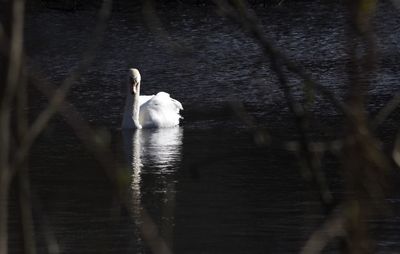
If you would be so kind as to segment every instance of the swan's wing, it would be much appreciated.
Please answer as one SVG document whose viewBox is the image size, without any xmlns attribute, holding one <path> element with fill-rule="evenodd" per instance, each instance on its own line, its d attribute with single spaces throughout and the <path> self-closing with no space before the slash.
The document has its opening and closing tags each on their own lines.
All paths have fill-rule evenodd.
<svg viewBox="0 0 400 254">
<path fill-rule="evenodd" d="M 170 110 L 174 112 L 180 116 L 179 113 L 180 110 L 183 110 L 182 104 L 178 101 L 172 98 L 171 98 L 169 94 L 165 92 L 160 92 L 158 93 L 157 93 L 153 99 L 154 99 L 154 102 L 159 103 L 157 104 L 161 106 L 166 110 Z"/>
<path fill-rule="evenodd" d="M 181 117 L 179 113 L 179 110 L 183 109 L 181 103 L 176 100 L 172 99 L 168 93 L 163 92 L 159 92 L 144 103 L 140 108 L 140 113 L 141 121 L 142 125 L 146 126 L 157 127 L 169 127 L 174 126 L 179 124 L 179 120 Z"/>
<path fill-rule="evenodd" d="M 178 101 L 174 99 L 171 98 L 171 99 L 173 103 L 176 107 L 179 113 L 179 110 L 183 110 L 183 108 L 182 104 Z"/>
<path fill-rule="evenodd" d="M 154 95 L 141 95 L 139 98 L 139 106 L 141 106 L 148 101 L 154 97 Z"/>
</svg>

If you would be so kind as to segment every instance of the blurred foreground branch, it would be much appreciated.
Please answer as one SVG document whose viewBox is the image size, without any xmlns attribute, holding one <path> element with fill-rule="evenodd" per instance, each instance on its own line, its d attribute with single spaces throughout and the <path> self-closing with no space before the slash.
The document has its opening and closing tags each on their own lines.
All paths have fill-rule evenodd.
<svg viewBox="0 0 400 254">
<path fill-rule="evenodd" d="M 60 112 L 64 117 L 69 126 L 71 126 L 78 137 L 83 143 L 88 151 L 92 152 L 96 159 L 100 164 L 111 182 L 114 192 L 114 196 L 117 197 L 119 204 L 132 215 L 138 214 L 139 218 L 133 217 L 134 221 L 136 222 L 145 241 L 154 254 L 167 254 L 172 253 L 165 241 L 161 236 L 157 226 L 144 208 L 140 206 L 132 207 L 129 201 L 127 190 L 129 185 L 127 172 L 129 170 L 123 170 L 123 166 L 118 164 L 113 158 L 112 152 L 109 149 L 109 143 L 104 143 L 102 137 L 96 134 L 78 112 L 73 105 L 64 101 L 60 105 Z M 55 93 L 50 85 L 46 84 L 43 80 L 36 76 L 31 76 L 31 79 L 38 90 L 51 99 Z"/>
<path fill-rule="evenodd" d="M 20 148 L 16 154 L 15 162 L 18 163 L 24 161 L 32 145 L 38 136 L 45 128 L 52 117 L 57 111 L 65 99 L 70 89 L 76 81 L 87 69 L 93 61 L 102 40 L 106 26 L 106 24 L 111 12 L 112 0 L 104 0 L 101 10 L 99 11 L 98 18 L 95 29 L 88 48 L 83 55 L 82 59 L 74 70 L 63 82 L 53 95 L 50 100 L 49 104 L 45 110 L 37 117 L 25 136 L 23 140 Z M 17 165 L 13 167 L 13 173 L 20 167 Z"/>
<path fill-rule="evenodd" d="M 0 60 L 9 59 L 9 63 L 0 66 L 6 67 L 0 71 L 8 71 L 7 80 L 1 80 L 7 87 L 1 91 L 1 114 L 0 133 L 1 137 L 0 164 L 0 254 L 6 254 L 8 242 L 7 234 L 8 206 L 7 202 L 9 194 L 10 184 L 14 177 L 18 175 L 20 190 L 20 200 L 25 253 L 36 253 L 35 241 L 32 216 L 32 201 L 28 173 L 27 159 L 31 148 L 41 132 L 45 129 L 53 116 L 59 111 L 89 151 L 93 153 L 111 181 L 114 191 L 114 195 L 122 206 L 132 215 L 139 211 L 140 218 L 133 218 L 140 228 L 143 237 L 153 253 L 171 253 L 166 243 L 159 233 L 156 225 L 143 207 L 136 206 L 132 208 L 126 193 L 129 188 L 128 177 L 122 167 L 114 161 L 112 153 L 109 149 L 109 144 L 104 142 L 104 139 L 89 126 L 72 104 L 66 102 L 66 97 L 70 89 L 84 72 L 89 68 L 95 57 L 102 40 L 105 30 L 107 21 L 111 13 L 112 0 L 104 0 L 98 15 L 98 19 L 88 48 L 84 53 L 78 65 L 56 90 L 48 84 L 35 67 L 28 68 L 24 65 L 29 59 L 24 55 L 22 46 L 24 1 L 14 1 L 9 25 L 13 27 L 12 36 L 8 36 L 2 29 L 3 25 L 0 22 Z M 27 80 L 49 99 L 49 104 L 34 121 L 32 125 L 28 126 L 26 109 L 27 105 Z M 48 245 L 48 250 L 52 253 L 59 253 L 59 247 L 45 220 L 42 228 Z M 15 139 L 11 121 L 11 113 L 15 105 L 17 112 L 17 118 L 15 123 L 17 130 Z"/>
<path fill-rule="evenodd" d="M 285 68 L 290 71 L 296 74 L 303 79 L 304 84 L 310 87 L 310 89 L 316 89 L 331 101 L 336 108 L 351 117 L 351 113 L 343 103 L 334 96 L 334 94 L 316 82 L 304 71 L 299 67 L 294 64 L 284 55 L 277 49 L 269 39 L 265 37 L 263 30 L 254 13 L 248 8 L 244 2 L 239 0 L 235 1 L 224 1 L 220 0 L 215 2 L 217 3 L 222 13 L 240 25 L 252 35 L 259 44 L 263 50 L 265 55 L 271 60 L 271 67 L 277 76 L 280 85 L 283 91 L 287 103 L 296 123 L 299 140 L 298 148 L 297 152 L 305 171 L 304 175 L 309 176 L 311 181 L 319 191 L 319 197 L 326 211 L 329 211 L 333 205 L 333 199 L 322 172 L 318 167 L 317 158 L 310 149 L 311 142 L 308 136 L 308 123 L 307 114 L 303 106 L 294 99 L 285 72 Z"/>
<path fill-rule="evenodd" d="M 304 71 L 282 54 L 264 34 L 262 28 L 255 15 L 242 0 L 228 1 L 216 1 L 222 13 L 240 25 L 258 42 L 271 62 L 271 68 L 276 74 L 287 101 L 289 108 L 295 117 L 299 138 L 299 143 L 293 143 L 290 149 L 299 153 L 298 158 L 314 177 L 317 188 L 321 196 L 321 200 L 330 213 L 321 229 L 315 232 L 305 246 L 302 253 L 320 253 L 333 238 L 341 238 L 345 243 L 343 251 L 347 253 L 373 253 L 372 242 L 368 232 L 368 219 L 382 211 L 378 204 L 382 205 L 385 201 L 385 188 L 388 184 L 386 175 L 390 167 L 390 163 L 380 147 L 380 142 L 371 132 L 365 106 L 365 82 L 370 73 L 374 71 L 375 53 L 375 43 L 371 23 L 375 10 L 376 1 L 366 0 L 348 1 L 349 23 L 348 47 L 350 60 L 348 65 L 349 89 L 348 98 L 345 103 L 337 99 L 332 92 L 316 82 Z M 316 150 L 310 148 L 317 144 L 308 138 L 307 119 L 303 108 L 296 102 L 291 93 L 286 76 L 285 70 L 297 74 L 305 85 L 320 92 L 326 98 L 346 117 L 345 125 L 347 132 L 344 141 L 334 141 L 335 147 L 342 151 L 342 157 L 344 165 L 343 171 L 346 188 L 348 194 L 338 207 L 339 213 L 333 212 L 329 190 L 325 189 L 327 185 L 325 176 L 321 176 L 322 170 L 318 162 L 322 155 L 317 156 L 316 151 L 324 152 L 326 145 L 321 146 Z M 397 95 L 377 116 L 374 122 L 374 128 L 380 123 L 397 107 L 399 100 Z M 358 52 L 364 52 L 361 56 Z"/>
<path fill-rule="evenodd" d="M 369 77 L 370 73 L 375 71 L 375 43 L 372 25 L 372 20 L 375 13 L 376 5 L 375 0 L 363 0 L 353 1 L 347 0 L 349 21 L 348 36 L 349 61 L 347 66 L 349 82 L 349 86 L 347 103 L 354 113 L 354 119 L 346 119 L 346 140 L 343 152 L 344 168 L 344 173 L 348 194 L 345 199 L 346 206 L 345 215 L 345 229 L 347 233 L 345 249 L 346 253 L 373 253 L 373 246 L 369 231 L 368 220 L 378 212 L 383 212 L 382 206 L 385 202 L 385 189 L 388 185 L 386 177 L 390 164 L 380 146 L 380 141 L 372 134 L 365 108 L 366 85 L 370 84 Z M 363 48 L 363 54 L 357 53 Z"/>
<path fill-rule="evenodd" d="M 8 202 L 9 190 L 11 183 L 11 174 L 12 166 L 9 160 L 13 146 L 11 126 L 12 118 L 12 104 L 15 98 L 20 79 L 22 60 L 23 34 L 24 20 L 24 0 L 16 0 L 5 3 L 6 8 L 9 8 L 9 13 L 8 22 L 2 26 L 5 30 L 1 29 L 0 45 L 4 44 L 4 37 L 9 35 L 10 41 L 7 45 L 8 56 L 0 56 L 0 61 L 7 64 L 0 64 L 0 90 L 1 88 L 0 97 L 0 254 L 8 254 L 8 234 L 7 230 L 8 220 Z"/>
</svg>

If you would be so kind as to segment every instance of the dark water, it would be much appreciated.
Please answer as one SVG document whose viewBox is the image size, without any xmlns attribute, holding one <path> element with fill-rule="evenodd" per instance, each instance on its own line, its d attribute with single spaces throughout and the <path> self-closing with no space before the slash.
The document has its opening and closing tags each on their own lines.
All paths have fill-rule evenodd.
<svg viewBox="0 0 400 254">
<path fill-rule="evenodd" d="M 59 116 L 54 120 L 36 145 L 31 158 L 32 185 L 40 211 L 35 214 L 40 253 L 46 253 L 45 228 L 47 224 L 56 239 L 61 253 L 151 253 L 149 246 L 140 234 L 140 209 L 144 209 L 155 223 L 163 238 L 175 253 L 298 253 L 313 230 L 322 222 L 324 217 L 315 192 L 302 178 L 295 156 L 277 147 L 261 147 L 256 145 L 254 136 L 245 125 L 231 113 L 229 101 L 241 101 L 258 124 L 267 128 L 277 139 L 290 140 L 295 138 L 294 124 L 276 80 L 255 41 L 236 26 L 215 14 L 210 7 L 170 4 L 157 9 L 165 31 L 157 33 L 148 28 L 140 9 L 121 5 L 113 14 L 108 24 L 104 41 L 93 64 L 73 88 L 68 98 L 95 129 L 101 130 L 110 139 L 113 156 L 126 165 L 131 176 L 129 190 L 133 217 L 119 210 L 111 191 L 110 182 L 90 153 L 85 150 L 70 127 Z M 293 1 L 280 7 L 257 10 L 265 27 L 265 32 L 288 57 L 306 69 L 316 79 L 342 97 L 346 90 L 345 12 L 341 4 L 297 3 Z M 86 47 L 95 23 L 95 12 L 84 9 L 73 13 L 39 8 L 27 15 L 26 43 L 31 65 L 41 69 L 52 83 L 59 84 L 75 67 Z M 123 107 L 126 72 L 129 67 L 137 67 L 142 73 L 142 94 L 149 94 L 164 90 L 183 103 L 184 119 L 181 127 L 163 130 L 146 130 L 122 133 L 119 129 Z M 369 92 L 369 109 L 373 115 L 399 88 L 398 78 L 400 30 L 400 15 L 389 3 L 379 5 L 376 20 L 379 60 L 379 68 Z M 319 140 L 341 135 L 341 115 L 325 100 L 317 96 L 311 109 L 314 114 L 311 123 Z M 378 237 L 377 251 L 383 253 L 400 251 L 399 233 L 400 229 L 399 217 L 395 214 L 376 221 L 374 234 Z M 325 163 L 333 189 L 339 197 L 341 181 L 336 169 L 338 161 L 328 157 Z M 399 112 L 395 112 L 379 133 L 390 145 L 397 129 Z M 33 114 L 37 114 L 47 101 L 33 91 L 34 96 L 31 100 Z M 289 75 L 293 91 L 299 101 L 303 100 L 301 81 Z M 18 234 L 11 234 L 11 250 L 18 252 L 21 240 Z M 395 193 L 389 199 L 396 209 L 400 199 Z M 13 215 L 11 225 L 18 225 L 17 217 Z"/>
</svg>

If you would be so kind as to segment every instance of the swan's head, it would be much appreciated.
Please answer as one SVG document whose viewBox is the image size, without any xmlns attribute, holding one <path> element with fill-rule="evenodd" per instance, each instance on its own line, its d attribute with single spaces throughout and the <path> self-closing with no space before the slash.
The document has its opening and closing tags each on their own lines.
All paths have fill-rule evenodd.
<svg viewBox="0 0 400 254">
<path fill-rule="evenodd" d="M 138 93 L 140 88 L 141 76 L 138 70 L 134 68 L 131 68 L 129 71 L 129 89 L 132 94 L 136 94 Z"/>
</svg>

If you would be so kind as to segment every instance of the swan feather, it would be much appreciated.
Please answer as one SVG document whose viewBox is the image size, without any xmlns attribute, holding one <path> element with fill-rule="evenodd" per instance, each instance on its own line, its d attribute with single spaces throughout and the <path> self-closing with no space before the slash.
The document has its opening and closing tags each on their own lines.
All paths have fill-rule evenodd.
<svg viewBox="0 0 400 254">
<path fill-rule="evenodd" d="M 154 127 L 157 128 L 170 127 L 178 125 L 179 121 L 182 117 L 179 113 L 179 110 L 183 110 L 181 103 L 176 100 L 172 99 L 168 93 L 164 92 L 160 92 L 155 95 L 151 96 L 151 99 L 145 98 L 143 99 L 144 103 L 140 105 L 139 121 L 143 127 L 148 128 Z"/>
<path fill-rule="evenodd" d="M 160 92 L 155 95 L 140 95 L 140 89 L 141 77 L 139 71 L 136 69 L 129 69 L 129 81 L 122 124 L 122 129 L 141 128 L 157 128 L 172 127 L 178 125 L 181 118 L 180 110 L 183 110 L 182 104 L 178 101 L 170 97 L 168 93 L 164 92 Z"/>
</svg>

